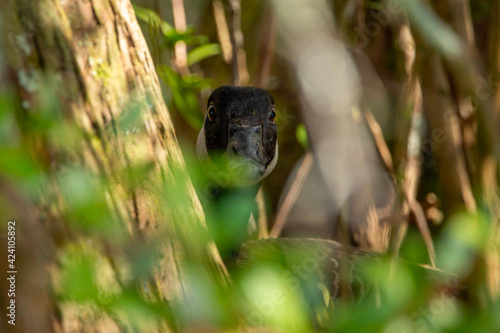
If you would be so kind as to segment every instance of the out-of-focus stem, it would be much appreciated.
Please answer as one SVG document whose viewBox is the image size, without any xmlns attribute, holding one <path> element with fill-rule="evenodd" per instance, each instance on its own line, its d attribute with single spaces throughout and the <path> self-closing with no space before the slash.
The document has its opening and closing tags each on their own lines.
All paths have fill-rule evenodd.
<svg viewBox="0 0 500 333">
<path fill-rule="evenodd" d="M 405 72 L 407 79 L 407 88 L 400 108 L 403 110 L 409 107 L 411 108 L 411 120 L 409 125 L 405 124 L 401 126 L 400 135 L 401 149 L 405 150 L 405 161 L 400 165 L 404 167 L 403 176 L 403 180 L 398 184 L 402 189 L 403 195 L 401 217 L 403 218 L 395 231 L 394 246 L 393 251 L 397 255 L 404 239 L 409 225 L 410 211 L 413 212 L 419 229 L 426 245 L 430 260 L 431 265 L 435 267 L 436 263 L 436 257 L 432 238 L 430 234 L 429 227 L 421 206 L 416 199 L 421 172 L 422 150 L 422 140 L 424 136 L 424 122 L 422 100 L 422 90 L 418 73 L 419 68 L 416 64 L 415 42 L 408 23 L 406 20 L 399 28 L 398 44 L 402 52 Z"/>
<path fill-rule="evenodd" d="M 462 135 L 458 117 L 453 107 L 449 98 L 450 94 L 450 89 L 440 57 L 436 54 L 432 54 L 426 61 L 424 66 L 428 69 L 422 74 L 424 103 L 424 111 L 432 141 L 429 149 L 435 149 L 434 157 L 435 156 L 444 193 L 444 201 L 450 214 L 464 206 L 466 210 L 471 212 L 476 210 L 476 203 L 472 192 L 470 180 L 467 171 L 465 159 L 462 144 Z M 439 94 L 434 92 L 442 92 Z"/>
<path fill-rule="evenodd" d="M 175 63 L 178 70 L 181 75 L 189 74 L 189 71 L 187 63 L 187 47 L 185 41 L 178 41 L 175 45 L 175 50 L 174 48 L 175 56 Z M 183 0 L 172 0 L 172 5 L 174 20 L 175 29 L 180 32 L 185 32 L 187 27 L 186 20 L 184 5 Z"/>
<path fill-rule="evenodd" d="M 255 86 L 263 88 L 267 87 L 268 78 L 271 70 L 272 59 L 273 59 L 277 25 L 275 16 L 269 7 L 261 29 L 261 39 L 259 57 L 259 63 L 255 80 Z M 262 186 L 256 198 L 259 212 L 258 222 L 258 235 L 259 239 L 265 238 L 269 238 L 268 221 L 266 212 L 266 208 Z"/>
<path fill-rule="evenodd" d="M 212 4 L 213 6 L 214 15 L 217 31 L 218 38 L 222 49 L 222 53 L 223 59 L 226 63 L 230 63 L 232 60 L 232 47 L 231 40 L 229 32 L 228 24 L 225 16 L 224 11 L 223 5 L 221 0 L 213 0 Z"/>
<path fill-rule="evenodd" d="M 312 167 L 314 162 L 314 158 L 312 153 L 308 152 L 304 158 L 298 170 L 297 175 L 292 184 L 289 191 L 286 195 L 285 199 L 278 212 L 275 222 L 271 231 L 269 237 L 273 238 L 277 238 L 281 233 L 291 211 L 295 203 L 307 177 Z"/>
<path fill-rule="evenodd" d="M 256 198 L 257 207 L 258 211 L 258 216 L 257 225 L 258 233 L 257 235 L 258 239 L 264 239 L 269 237 L 268 222 L 266 211 L 265 198 L 262 186 L 261 187 L 258 192 Z"/>
<path fill-rule="evenodd" d="M 483 163 L 482 178 L 484 194 L 484 201 L 488 208 L 492 219 L 491 228 L 486 257 L 486 280 L 490 296 L 494 299 L 498 299 L 500 296 L 500 226 L 499 222 L 500 212 L 500 195 L 498 187 L 497 172 L 497 161 L 490 155 Z"/>
<path fill-rule="evenodd" d="M 488 290 L 492 298 L 497 300 L 500 296 L 500 198 L 500 192 L 498 188 L 498 181 L 497 177 L 498 163 L 493 157 L 489 156 L 484 161 L 482 167 L 482 179 L 485 201 L 490 213 L 493 222 L 491 226 L 490 239 L 486 260 L 487 278 Z M 492 81 L 497 83 L 500 79 L 500 1 L 496 0 L 494 6 L 490 43 L 491 56 L 489 72 L 492 73 Z M 493 105 L 496 112 L 495 114 L 497 121 L 500 117 L 500 86 L 496 85 L 491 89 L 494 89 Z"/>
<path fill-rule="evenodd" d="M 490 48 L 491 50 L 490 71 L 493 76 L 493 82 L 500 82 L 500 1 L 496 0 L 494 7 L 494 11 L 492 23 Z M 494 97 L 494 110 L 496 110 L 496 116 L 498 120 L 500 117 L 500 86 L 495 86 Z"/>
<path fill-rule="evenodd" d="M 249 80 L 249 76 L 246 64 L 246 54 L 243 48 L 244 38 L 241 29 L 241 0 L 229 0 L 230 9 L 231 16 L 229 28 L 230 28 L 230 36 L 232 47 L 232 79 L 234 85 L 246 85 Z"/>
<path fill-rule="evenodd" d="M 379 153 L 383 162 L 388 170 L 392 172 L 393 168 L 393 163 L 391 154 L 386 142 L 385 141 L 382 130 L 379 124 L 374 117 L 370 109 L 364 107 L 363 113 L 364 117 L 369 128 L 373 136 Z"/>
<path fill-rule="evenodd" d="M 277 28 L 277 24 L 276 17 L 270 8 L 268 8 L 266 16 L 264 23 L 261 30 L 261 41 L 259 51 L 259 60 L 257 74 L 255 78 L 255 86 L 266 88 L 271 70 L 274 55 L 276 38 Z"/>
</svg>

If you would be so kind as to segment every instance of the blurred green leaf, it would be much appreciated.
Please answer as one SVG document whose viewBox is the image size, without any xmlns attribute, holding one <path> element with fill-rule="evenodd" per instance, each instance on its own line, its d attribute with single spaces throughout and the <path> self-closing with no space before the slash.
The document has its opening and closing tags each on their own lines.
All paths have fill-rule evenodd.
<svg viewBox="0 0 500 333">
<path fill-rule="evenodd" d="M 162 34 L 168 34 L 175 30 L 171 25 L 161 19 L 156 12 L 147 8 L 143 7 L 133 4 L 134 11 L 138 19 L 152 26 L 161 30 Z"/>
<path fill-rule="evenodd" d="M 453 272 L 461 276 L 467 275 L 473 268 L 477 257 L 484 257 L 485 249 L 488 243 L 489 230 L 489 224 L 486 218 L 480 214 L 468 214 L 462 213 L 454 216 L 448 222 L 443 235 L 439 240 L 437 247 L 438 262 L 440 263 L 440 267 L 446 271 Z"/>
<path fill-rule="evenodd" d="M 189 52 L 187 59 L 188 63 L 189 67 L 190 66 L 203 60 L 209 57 L 220 54 L 221 52 L 221 48 L 219 44 L 211 43 L 213 44 L 205 44 L 198 47 Z"/>
<path fill-rule="evenodd" d="M 308 150 L 309 146 L 309 143 L 307 131 L 305 125 L 302 123 L 301 123 L 297 126 L 296 131 L 296 136 L 297 140 L 304 150 Z"/>
<path fill-rule="evenodd" d="M 199 105 L 198 94 L 199 90 L 208 85 L 210 81 L 194 75 L 183 77 L 167 66 L 162 65 L 157 68 L 158 76 L 171 88 L 172 98 L 175 106 L 179 111 L 180 114 L 193 129 L 198 130 L 202 127 L 203 121 L 203 114 Z"/>
<path fill-rule="evenodd" d="M 85 252 L 84 247 L 72 245 L 65 252 L 62 258 L 62 290 L 62 297 L 80 302 L 86 301 L 90 299 L 95 299 L 98 294 L 94 277 L 94 260 L 86 250 Z"/>
<path fill-rule="evenodd" d="M 36 163 L 29 155 L 26 151 L 21 148 L 17 149 L 5 147 L 0 147 L 0 174 L 5 174 L 15 178 L 21 178 L 34 180 L 34 177 L 39 174 L 39 169 Z"/>
<path fill-rule="evenodd" d="M 196 45 L 208 43 L 209 39 L 203 35 L 195 35 L 194 32 L 195 32 L 194 27 L 190 26 L 183 32 L 174 29 L 170 30 L 164 34 L 164 39 L 166 43 L 169 47 L 173 48 L 176 43 L 180 41 L 184 42 L 188 45 Z"/>
<path fill-rule="evenodd" d="M 246 314 L 251 324 L 258 326 L 267 326 L 276 327 L 286 331 L 305 332 L 309 330 L 307 314 L 307 310 L 304 303 L 300 298 L 298 291 L 293 289 L 284 279 L 285 273 L 280 267 L 272 265 L 260 265 L 248 271 L 243 277 L 241 281 L 241 287 L 246 300 Z"/>
<path fill-rule="evenodd" d="M 69 226 L 80 228 L 93 234 L 102 234 L 111 237 L 120 237 L 125 232 L 123 223 L 119 223 L 110 213 L 108 206 L 108 199 L 111 195 L 106 188 L 104 180 L 92 175 L 86 170 L 82 168 L 72 168 L 68 167 L 62 169 L 57 175 L 58 182 L 65 202 L 69 220 L 74 223 Z"/>
</svg>

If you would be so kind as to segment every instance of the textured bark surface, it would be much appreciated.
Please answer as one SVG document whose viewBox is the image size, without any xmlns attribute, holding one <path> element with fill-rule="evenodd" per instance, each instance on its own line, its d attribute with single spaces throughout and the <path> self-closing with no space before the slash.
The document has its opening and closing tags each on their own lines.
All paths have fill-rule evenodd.
<svg viewBox="0 0 500 333">
<path fill-rule="evenodd" d="M 40 103 L 38 93 L 44 78 L 56 77 L 54 84 L 64 117 L 83 131 L 83 142 L 76 154 L 78 162 L 96 175 L 108 180 L 105 187 L 110 211 L 126 226 L 130 243 L 145 239 L 154 239 L 157 234 L 175 234 L 181 238 L 204 229 L 204 218 L 200 203 L 186 174 L 184 162 L 177 142 L 168 110 L 162 98 L 154 65 L 130 2 L 126 0 L 30 0 L 14 1 L 0 0 L 2 27 L 3 72 L 8 76 L 27 112 L 33 112 Z M 50 217 L 44 221 L 29 203 L 20 201 L 19 210 L 32 211 L 30 231 L 47 237 L 44 244 L 34 241 L 24 255 L 27 259 L 39 250 L 45 256 L 38 261 L 42 267 L 32 268 L 32 281 L 26 281 L 26 290 L 37 290 L 42 294 L 46 294 L 44 282 L 58 280 L 53 266 L 59 245 L 75 235 L 68 235 L 63 206 L 48 205 L 52 196 L 58 197 L 60 191 L 56 187 L 43 189 L 44 194 L 41 199 L 44 215 Z M 124 330 L 123 326 L 105 314 L 87 309 L 90 315 L 74 304 L 59 303 L 48 308 L 48 298 L 26 297 L 26 308 L 36 308 L 34 319 L 24 318 L 21 312 L 18 317 L 19 331 L 97 331 L 108 332 Z M 184 302 L 182 286 L 182 273 L 177 264 L 181 255 L 195 255 L 224 281 L 226 274 L 214 246 L 210 244 L 202 244 L 189 254 L 173 238 L 165 240 L 154 283 L 155 297 L 173 302 Z M 160 191 L 166 186 L 174 188 L 184 206 L 171 214 L 159 210 L 153 196 L 146 191 L 128 186 L 116 173 L 121 170 L 146 164 L 152 165 L 153 171 L 147 181 Z M 41 141 L 35 153 L 49 165 L 64 163 L 64 159 L 50 143 Z M 132 112 L 140 112 L 139 126 L 122 130 L 117 129 L 120 116 L 131 104 L 138 105 Z M 165 327 L 165 323 L 153 322 L 148 329 L 155 331 Z M 109 264 L 107 269 L 119 277 L 116 266 Z M 2 193 L 9 193 L 7 185 L 3 184 Z M 107 244 L 97 244 L 96 249 L 106 248 Z"/>
</svg>

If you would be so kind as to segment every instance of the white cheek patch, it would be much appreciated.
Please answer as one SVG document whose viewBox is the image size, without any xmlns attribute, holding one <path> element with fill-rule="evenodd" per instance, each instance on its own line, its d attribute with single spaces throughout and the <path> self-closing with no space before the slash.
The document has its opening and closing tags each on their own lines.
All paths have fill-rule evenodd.
<svg viewBox="0 0 500 333">
<path fill-rule="evenodd" d="M 203 129 L 201 129 L 197 139 L 196 150 L 198 157 L 198 158 L 202 159 L 207 157 L 208 156 L 208 152 L 206 147 L 206 143 L 205 134 L 204 123 L 202 128 Z"/>
<path fill-rule="evenodd" d="M 268 176 L 274 169 L 277 163 L 278 157 L 278 142 L 276 142 L 275 154 L 272 160 L 267 167 L 264 174 L 255 182 L 259 182 Z"/>
</svg>

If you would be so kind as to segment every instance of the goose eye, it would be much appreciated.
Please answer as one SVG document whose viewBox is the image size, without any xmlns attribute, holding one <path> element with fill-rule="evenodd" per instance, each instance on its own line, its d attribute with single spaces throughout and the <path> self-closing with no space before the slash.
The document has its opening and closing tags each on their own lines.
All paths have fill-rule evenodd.
<svg viewBox="0 0 500 333">
<path fill-rule="evenodd" d="M 210 104 L 209 108 L 207 113 L 208 117 L 209 120 L 212 121 L 217 118 L 217 113 L 213 104 Z"/>
<path fill-rule="evenodd" d="M 275 107 L 273 106 L 269 113 L 269 117 L 270 121 L 274 122 L 276 117 Z"/>
</svg>

